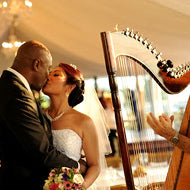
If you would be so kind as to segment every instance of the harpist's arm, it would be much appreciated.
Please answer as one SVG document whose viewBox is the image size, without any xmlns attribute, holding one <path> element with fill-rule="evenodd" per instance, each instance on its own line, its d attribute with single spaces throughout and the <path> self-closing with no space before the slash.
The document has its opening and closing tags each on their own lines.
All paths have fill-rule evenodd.
<svg viewBox="0 0 190 190">
<path fill-rule="evenodd" d="M 173 136 L 174 136 L 176 131 L 172 128 L 173 116 L 170 117 L 170 119 L 167 115 L 163 114 L 157 119 L 154 115 L 155 114 L 150 113 L 147 117 L 147 121 L 150 126 L 152 127 L 156 134 L 158 134 L 163 137 L 169 141 L 170 141 Z M 175 145 L 178 147 L 188 153 L 190 153 L 190 138 L 185 136 L 181 134 L 179 134 L 179 142 Z"/>
<path fill-rule="evenodd" d="M 183 135 L 179 134 L 179 141 L 176 146 L 188 153 L 190 153 L 190 138 Z"/>
</svg>

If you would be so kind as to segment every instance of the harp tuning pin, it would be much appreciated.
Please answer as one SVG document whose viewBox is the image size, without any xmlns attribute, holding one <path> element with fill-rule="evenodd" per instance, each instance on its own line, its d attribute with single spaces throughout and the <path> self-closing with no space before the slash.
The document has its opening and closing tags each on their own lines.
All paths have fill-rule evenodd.
<svg viewBox="0 0 190 190">
<path fill-rule="evenodd" d="M 167 72 L 168 70 L 168 65 L 166 64 L 164 64 L 162 68 L 163 70 L 163 72 Z"/>
<path fill-rule="evenodd" d="M 167 74 L 167 76 L 170 76 L 172 78 L 176 78 L 174 77 L 174 73 L 171 69 Z"/>
<path fill-rule="evenodd" d="M 139 35 L 138 31 L 134 36 L 135 39 L 138 40 Z"/>
<path fill-rule="evenodd" d="M 174 73 L 175 74 L 177 70 L 175 69 L 177 68 L 172 68 L 172 70 Z"/>
<path fill-rule="evenodd" d="M 156 57 L 159 61 L 161 58 L 162 53 L 161 52 L 157 54 Z"/>
<path fill-rule="evenodd" d="M 133 38 L 134 36 L 133 29 L 132 29 L 129 35 L 129 36 Z"/>
<path fill-rule="evenodd" d="M 162 61 L 164 65 L 166 64 L 166 60 L 164 60 Z"/>
<path fill-rule="evenodd" d="M 142 44 L 146 46 L 148 45 L 147 39 L 146 38 L 143 42 L 142 40 Z"/>
<path fill-rule="evenodd" d="M 168 72 L 169 74 L 172 70 L 172 69 L 168 67 L 166 70 L 168 76 Z"/>
<path fill-rule="evenodd" d="M 152 48 L 152 44 L 151 43 L 147 45 L 147 48 L 151 50 Z"/>
<path fill-rule="evenodd" d="M 190 60 L 188 63 L 187 61 L 186 67 L 190 68 Z"/>
<path fill-rule="evenodd" d="M 180 71 L 182 69 L 182 65 L 180 65 L 177 67 L 177 71 Z"/>
<path fill-rule="evenodd" d="M 128 27 L 124 33 L 124 35 L 129 36 L 129 32 L 130 34 L 129 29 Z"/>
<path fill-rule="evenodd" d="M 177 72 L 174 74 L 174 78 L 179 78 L 180 77 L 180 73 L 178 72 Z"/>
<path fill-rule="evenodd" d="M 190 63 L 186 63 L 185 65 L 185 69 L 187 72 L 190 68 Z"/>
<path fill-rule="evenodd" d="M 116 24 L 114 28 L 114 29 L 117 33 L 118 29 L 118 24 Z"/>
<path fill-rule="evenodd" d="M 150 51 L 154 54 L 156 54 L 157 53 L 156 48 L 154 48 Z"/>
<path fill-rule="evenodd" d="M 185 71 L 183 68 L 180 73 L 182 77 L 182 75 L 186 72 Z"/>
<path fill-rule="evenodd" d="M 168 67 L 173 68 L 173 64 L 171 60 L 167 60 L 167 63 Z"/>
<path fill-rule="evenodd" d="M 161 61 L 160 60 L 157 64 L 157 66 L 161 69 L 163 66 L 163 62 Z"/>
<path fill-rule="evenodd" d="M 157 66 L 161 69 L 163 69 L 163 71 L 167 72 L 168 64 L 167 66 L 166 60 L 160 61 L 162 60 L 158 61 Z"/>
<path fill-rule="evenodd" d="M 184 71 L 186 69 L 186 65 L 184 64 L 182 64 L 182 70 Z"/>
<path fill-rule="evenodd" d="M 139 42 L 142 42 L 143 40 L 142 35 L 140 35 L 138 39 Z"/>
<path fill-rule="evenodd" d="M 163 64 L 162 61 L 158 61 L 157 66 L 161 69 Z"/>
</svg>

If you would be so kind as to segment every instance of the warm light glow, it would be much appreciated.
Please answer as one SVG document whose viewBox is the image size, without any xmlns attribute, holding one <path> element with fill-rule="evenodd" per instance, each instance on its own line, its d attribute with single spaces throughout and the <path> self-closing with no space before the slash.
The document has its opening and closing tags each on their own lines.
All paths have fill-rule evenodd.
<svg viewBox="0 0 190 190">
<path fill-rule="evenodd" d="M 3 5 L 4 8 L 6 8 L 8 4 L 7 3 L 5 0 L 2 5 Z"/>
<path fill-rule="evenodd" d="M 5 1 L 7 0 L 2 1 L 2 0 L 0 2 L 0 12 L 1 10 L 4 15 L 5 15 L 7 19 L 10 19 L 16 15 L 18 17 L 22 16 L 25 17 L 26 17 L 26 15 L 30 13 L 32 9 L 32 5 L 33 5 L 31 0 L 9 0 Z"/>
<path fill-rule="evenodd" d="M 2 12 L 2 19 L 5 19 L 7 23 L 7 25 L 10 25 L 10 33 L 8 39 L 4 41 L 1 45 L 2 45 L 2 47 L 1 51 L 8 57 L 14 54 L 17 50 L 24 42 L 23 42 L 19 40 L 18 39 L 15 32 L 17 23 L 22 16 L 25 19 L 27 19 L 27 15 L 28 15 L 31 13 L 32 9 L 32 0 L 0 0 L 0 12 Z"/>
<path fill-rule="evenodd" d="M 15 41 L 14 44 L 15 47 L 20 47 L 21 46 L 23 42 Z"/>
<path fill-rule="evenodd" d="M 28 1 L 30 0 L 25 0 L 25 5 L 29 7 L 32 7 L 32 2 Z"/>
<path fill-rule="evenodd" d="M 3 48 L 17 48 L 21 46 L 24 42 L 16 41 L 14 42 L 3 42 L 2 45 Z"/>
<path fill-rule="evenodd" d="M 13 47 L 12 43 L 7 42 L 3 42 L 2 45 L 3 48 L 12 48 Z"/>
</svg>

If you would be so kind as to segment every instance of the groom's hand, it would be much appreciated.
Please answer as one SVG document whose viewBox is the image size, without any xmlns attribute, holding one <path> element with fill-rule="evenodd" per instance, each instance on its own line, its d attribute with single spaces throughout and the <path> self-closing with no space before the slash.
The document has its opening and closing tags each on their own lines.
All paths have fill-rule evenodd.
<svg viewBox="0 0 190 190">
<path fill-rule="evenodd" d="M 88 166 L 86 162 L 82 159 L 79 160 L 81 174 L 84 176 L 88 168 Z"/>
</svg>

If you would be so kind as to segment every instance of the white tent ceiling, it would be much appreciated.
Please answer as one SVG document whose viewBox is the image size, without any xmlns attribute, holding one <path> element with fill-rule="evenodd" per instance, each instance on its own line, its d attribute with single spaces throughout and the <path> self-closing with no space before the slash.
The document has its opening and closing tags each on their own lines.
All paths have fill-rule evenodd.
<svg viewBox="0 0 190 190">
<path fill-rule="evenodd" d="M 137 31 L 145 37 L 161 52 L 163 58 L 170 59 L 177 64 L 181 64 L 190 61 L 190 0 L 53 0 L 33 0 L 32 14 L 26 18 L 20 18 L 16 29 L 16 34 L 20 40 L 26 41 L 33 39 L 40 41 L 48 47 L 52 53 L 53 59 L 53 64 L 56 65 L 60 62 L 65 62 L 75 64 L 84 73 L 85 77 L 105 76 L 106 72 L 103 52 L 100 35 L 100 32 L 107 31 L 113 31 L 116 24 L 118 24 L 119 31 L 127 28 L 125 27 L 133 28 L 135 33 Z M 9 27 L 2 13 L 0 11 L 0 43 L 8 38 Z M 6 59 L 1 53 L 0 62 L 0 71 L 10 65 L 11 61 Z"/>
</svg>

